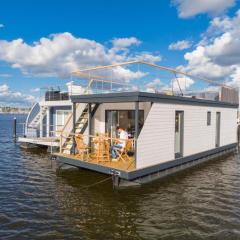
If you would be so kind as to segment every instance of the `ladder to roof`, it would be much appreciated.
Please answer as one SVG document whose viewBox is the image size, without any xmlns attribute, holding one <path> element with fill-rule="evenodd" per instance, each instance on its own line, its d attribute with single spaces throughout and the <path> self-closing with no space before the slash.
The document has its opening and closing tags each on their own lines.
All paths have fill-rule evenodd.
<svg viewBox="0 0 240 240">
<path fill-rule="evenodd" d="M 87 127 L 88 123 L 88 105 L 83 103 L 77 103 L 76 106 L 76 117 L 77 121 L 75 127 L 75 129 L 73 129 L 73 113 L 71 113 L 64 126 L 63 127 L 62 131 L 60 133 L 60 151 L 61 153 L 70 154 L 73 146 L 73 142 L 74 132 L 75 130 L 75 133 L 83 134 Z M 88 94 L 91 86 L 93 82 L 92 78 L 89 82 L 84 94 Z M 92 108 L 92 114 L 94 114 L 99 106 L 97 104 L 93 104 L 91 110 Z"/>
<path fill-rule="evenodd" d="M 89 115 L 88 109 L 88 105 L 86 104 L 82 104 L 80 105 L 84 105 L 84 107 L 78 119 L 77 120 L 75 127 L 75 129 L 72 128 L 68 135 L 65 137 L 65 141 L 60 141 L 61 147 L 61 152 L 65 154 L 70 154 L 72 150 L 73 146 L 73 139 L 75 136 L 75 134 L 82 134 L 84 133 L 88 125 L 88 113 Z M 100 104 L 92 104 L 91 107 L 92 110 L 91 113 L 93 116 L 96 111 L 99 105 Z M 62 135 L 59 137 L 63 138 Z M 72 117 L 71 118 L 72 120 Z M 75 133 L 74 132 L 75 130 Z"/>
</svg>

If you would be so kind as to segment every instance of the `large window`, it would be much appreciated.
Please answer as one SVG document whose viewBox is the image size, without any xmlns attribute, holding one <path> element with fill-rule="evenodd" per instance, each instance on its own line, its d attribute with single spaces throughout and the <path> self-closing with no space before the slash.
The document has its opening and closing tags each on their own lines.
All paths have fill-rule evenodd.
<svg viewBox="0 0 240 240">
<path fill-rule="evenodd" d="M 135 129 L 135 111 L 133 110 L 106 110 L 106 133 L 113 138 L 116 137 L 116 127 L 119 126 L 126 130 L 129 134 L 130 137 L 134 137 Z M 143 110 L 139 110 L 139 122 L 138 120 L 139 126 L 139 132 L 140 132 L 144 122 L 144 112 Z"/>
</svg>

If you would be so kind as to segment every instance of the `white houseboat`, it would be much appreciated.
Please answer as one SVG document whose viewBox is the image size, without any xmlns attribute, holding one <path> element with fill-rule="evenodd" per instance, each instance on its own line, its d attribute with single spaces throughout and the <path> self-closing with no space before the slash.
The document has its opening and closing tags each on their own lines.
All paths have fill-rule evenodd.
<svg viewBox="0 0 240 240">
<path fill-rule="evenodd" d="M 70 96 L 81 93 L 81 94 L 85 93 L 85 89 L 77 85 L 72 82 L 66 84 L 67 91 L 61 91 L 59 87 L 55 88 L 49 88 L 44 92 L 44 96 L 40 97 L 40 101 L 35 103 L 32 107 L 28 115 L 24 124 L 23 130 L 23 134 L 17 139 L 21 147 L 26 148 L 34 148 L 38 147 L 49 148 L 59 148 L 59 135 L 68 118 L 72 111 L 72 103 L 70 99 Z"/>
<path fill-rule="evenodd" d="M 180 81 L 178 84 L 181 94 L 157 91 L 147 92 L 146 86 L 142 84 L 146 91 L 134 87 L 116 88 L 111 87 L 111 91 L 101 91 L 75 95 L 70 96 L 72 104 L 72 113 L 69 117 L 59 136 L 60 151 L 54 154 L 59 162 L 70 165 L 95 171 L 112 176 L 114 186 L 123 186 L 136 185 L 156 179 L 216 157 L 231 153 L 237 148 L 237 128 L 238 94 L 235 89 L 221 86 L 227 94 L 216 100 L 199 99 L 195 97 L 183 96 Z M 103 78 L 103 85 L 110 76 L 109 72 L 104 75 L 99 74 L 101 70 L 105 71 L 117 67 L 119 72 L 127 69 L 127 63 L 94 68 L 75 72 L 75 74 L 84 77 L 89 76 L 89 81 Z M 142 62 L 135 62 L 129 64 L 140 64 L 177 74 L 183 74 L 176 70 Z M 125 143 L 118 153 L 117 158 L 113 158 L 110 150 L 112 145 L 120 141 Z M 116 132 L 118 126 L 128 133 L 128 139 L 119 139 Z M 213 84 L 213 80 L 207 83 Z M 93 74 L 96 70 L 98 74 Z M 189 74 L 184 74 L 191 78 Z"/>
</svg>

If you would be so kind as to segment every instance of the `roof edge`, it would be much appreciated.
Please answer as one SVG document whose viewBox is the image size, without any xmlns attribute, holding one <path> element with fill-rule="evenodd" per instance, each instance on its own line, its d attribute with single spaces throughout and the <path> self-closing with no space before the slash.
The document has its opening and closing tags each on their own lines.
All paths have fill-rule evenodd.
<svg viewBox="0 0 240 240">
<path fill-rule="evenodd" d="M 232 108 L 238 108 L 238 106 L 240 105 L 231 103 L 211 100 L 194 98 L 179 96 L 175 96 L 167 95 L 159 93 L 155 93 L 141 92 L 136 91 L 134 92 L 127 92 L 107 93 L 95 94 L 79 95 L 75 95 L 70 97 L 72 102 L 77 103 L 108 103 L 129 102 L 133 102 L 137 101 L 142 102 L 158 102 L 178 104 L 202 105 L 209 106 L 223 107 Z"/>
</svg>

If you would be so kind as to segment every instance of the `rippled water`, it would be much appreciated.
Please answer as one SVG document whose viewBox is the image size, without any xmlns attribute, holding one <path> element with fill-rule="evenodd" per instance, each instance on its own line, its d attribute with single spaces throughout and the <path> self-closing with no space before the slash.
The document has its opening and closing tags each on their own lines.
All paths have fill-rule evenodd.
<svg viewBox="0 0 240 240">
<path fill-rule="evenodd" d="M 113 191 L 111 182 L 109 181 L 88 189 L 85 186 L 105 178 L 106 176 L 83 170 L 74 169 L 66 169 L 57 174 L 54 167 L 48 159 L 48 155 L 40 152 L 30 152 L 22 150 L 12 141 L 12 115 L 4 116 L 0 114 L 0 239 L 179 239 L 240 239 L 240 161 L 238 155 L 210 162 L 156 182 L 137 188 Z"/>
</svg>

